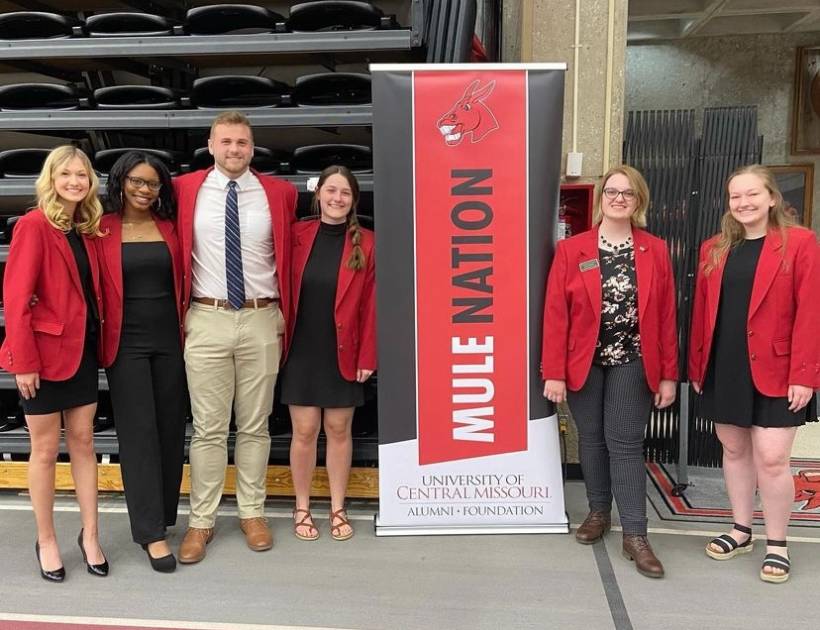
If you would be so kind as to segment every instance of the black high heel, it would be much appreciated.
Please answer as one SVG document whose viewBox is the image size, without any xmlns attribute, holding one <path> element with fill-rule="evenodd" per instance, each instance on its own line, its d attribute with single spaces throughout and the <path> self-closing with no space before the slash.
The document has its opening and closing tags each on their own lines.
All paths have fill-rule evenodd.
<svg viewBox="0 0 820 630">
<path fill-rule="evenodd" d="M 47 571 L 43 569 L 40 559 L 40 554 L 39 541 L 35 541 L 35 551 L 40 571 L 41 577 L 46 581 L 59 583 L 64 581 L 66 575 L 65 568 L 61 566 L 60 568 L 52 571 Z"/>
<path fill-rule="evenodd" d="M 142 549 L 145 551 L 149 559 L 151 566 L 154 571 L 165 573 L 170 573 L 175 571 L 177 564 L 176 558 L 172 553 L 158 558 L 152 557 L 147 544 L 141 544 Z"/>
<path fill-rule="evenodd" d="M 80 548 L 82 554 L 83 560 L 86 564 L 88 573 L 100 577 L 106 577 L 109 572 L 109 563 L 105 559 L 103 563 L 94 565 L 88 562 L 86 553 L 83 544 L 83 529 L 81 529 L 78 538 L 78 545 Z"/>
</svg>

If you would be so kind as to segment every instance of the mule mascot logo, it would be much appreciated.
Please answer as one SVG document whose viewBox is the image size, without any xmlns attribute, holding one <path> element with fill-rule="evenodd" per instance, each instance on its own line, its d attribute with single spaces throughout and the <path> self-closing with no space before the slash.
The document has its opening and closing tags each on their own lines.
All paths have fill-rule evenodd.
<svg viewBox="0 0 820 630">
<path fill-rule="evenodd" d="M 472 143 L 476 143 L 483 139 L 486 135 L 499 128 L 496 118 L 485 102 L 495 87 L 495 80 L 479 88 L 480 79 L 475 79 L 466 89 L 462 97 L 437 121 L 437 126 L 447 145 L 454 146 L 459 145 L 466 135 L 470 134 Z"/>
<path fill-rule="evenodd" d="M 795 502 L 805 501 L 806 503 L 800 508 L 801 512 L 820 508 L 820 470 L 816 469 L 804 469 L 794 476 L 795 493 L 794 498 Z"/>
</svg>

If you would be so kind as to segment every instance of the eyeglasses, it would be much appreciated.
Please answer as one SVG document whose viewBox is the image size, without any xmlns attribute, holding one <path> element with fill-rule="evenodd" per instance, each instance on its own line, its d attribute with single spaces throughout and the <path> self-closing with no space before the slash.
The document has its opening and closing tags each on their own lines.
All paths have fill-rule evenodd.
<svg viewBox="0 0 820 630">
<path fill-rule="evenodd" d="M 157 181 L 149 181 L 138 177 L 126 176 L 126 178 L 130 184 L 139 189 L 147 185 L 149 189 L 153 191 L 159 191 L 162 187 L 162 183 Z"/>
<path fill-rule="evenodd" d="M 606 198 L 610 200 L 615 200 L 620 194 L 625 201 L 633 201 L 636 197 L 636 191 L 629 189 L 621 191 L 615 188 L 608 187 L 603 189 L 603 193 Z"/>
</svg>

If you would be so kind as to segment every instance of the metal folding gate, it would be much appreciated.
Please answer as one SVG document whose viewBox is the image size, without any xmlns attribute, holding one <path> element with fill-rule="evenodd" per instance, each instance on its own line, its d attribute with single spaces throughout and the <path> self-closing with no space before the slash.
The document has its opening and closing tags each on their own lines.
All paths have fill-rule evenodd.
<svg viewBox="0 0 820 630">
<path fill-rule="evenodd" d="M 680 345 L 680 389 L 676 403 L 668 409 L 653 411 L 647 431 L 646 452 L 649 461 L 678 464 L 678 481 L 680 490 L 688 483 L 687 465 L 720 466 L 722 453 L 711 422 L 699 417 L 697 397 L 691 396 L 686 367 L 691 301 L 694 289 L 694 278 L 700 244 L 718 230 L 726 204 L 725 181 L 731 172 L 742 165 L 761 162 L 762 136 L 757 135 L 757 112 L 754 106 L 709 108 L 704 110 L 700 138 L 695 131 L 695 110 L 634 111 L 628 113 L 624 138 L 624 162 L 638 168 L 645 176 L 652 195 L 647 217 L 649 231 L 665 239 L 670 249 L 677 290 L 678 310 L 678 337 Z"/>
</svg>

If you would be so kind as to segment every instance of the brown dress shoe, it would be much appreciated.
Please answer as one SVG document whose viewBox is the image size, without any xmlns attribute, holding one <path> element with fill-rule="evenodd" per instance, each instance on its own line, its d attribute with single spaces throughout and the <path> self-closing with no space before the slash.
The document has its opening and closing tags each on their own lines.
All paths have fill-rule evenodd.
<svg viewBox="0 0 820 630">
<path fill-rule="evenodd" d="M 244 533 L 246 538 L 246 542 L 249 548 L 254 551 L 263 551 L 271 549 L 273 545 L 272 535 L 267 525 L 266 519 L 262 517 L 253 517 L 255 518 L 240 519 L 240 528 Z"/>
<path fill-rule="evenodd" d="M 213 538 L 213 528 L 197 528 L 189 527 L 186 532 L 180 547 L 178 555 L 178 562 L 185 564 L 192 564 L 200 561 L 206 556 L 206 546 Z"/>
<path fill-rule="evenodd" d="M 654 578 L 660 578 L 664 576 L 664 570 L 663 566 L 654 553 L 646 536 L 640 535 L 625 535 L 623 537 L 623 554 L 626 559 L 630 560 L 634 560 L 638 572 L 647 577 Z"/>
<path fill-rule="evenodd" d="M 575 534 L 577 542 L 584 544 L 593 544 L 602 537 L 604 533 L 610 529 L 611 525 L 611 519 L 610 512 L 590 511 L 581 526 L 577 529 Z"/>
</svg>

